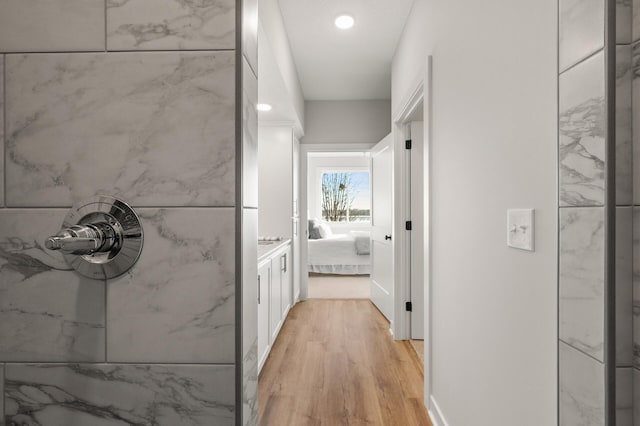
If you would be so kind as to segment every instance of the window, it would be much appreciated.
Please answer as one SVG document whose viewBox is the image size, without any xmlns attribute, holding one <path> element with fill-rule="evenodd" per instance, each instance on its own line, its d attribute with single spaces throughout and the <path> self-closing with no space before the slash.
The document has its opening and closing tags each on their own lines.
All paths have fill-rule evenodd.
<svg viewBox="0 0 640 426">
<path fill-rule="evenodd" d="M 326 171 L 321 173 L 321 206 L 322 218 L 328 222 L 370 222 L 371 218 L 370 175 L 369 171 L 346 171 Z"/>
</svg>

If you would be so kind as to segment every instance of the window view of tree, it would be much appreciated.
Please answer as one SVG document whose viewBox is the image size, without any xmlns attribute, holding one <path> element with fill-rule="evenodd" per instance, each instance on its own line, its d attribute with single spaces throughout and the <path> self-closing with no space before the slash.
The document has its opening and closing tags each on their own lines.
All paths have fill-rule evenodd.
<svg viewBox="0 0 640 426">
<path fill-rule="evenodd" d="M 322 176 L 322 215 L 324 220 L 331 222 L 366 222 L 370 221 L 370 203 L 369 172 L 324 172 Z"/>
</svg>

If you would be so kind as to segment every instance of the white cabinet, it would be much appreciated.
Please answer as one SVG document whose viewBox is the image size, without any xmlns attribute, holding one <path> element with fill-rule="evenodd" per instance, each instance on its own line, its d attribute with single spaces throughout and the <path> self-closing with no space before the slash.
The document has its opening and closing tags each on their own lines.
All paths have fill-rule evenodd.
<svg viewBox="0 0 640 426">
<path fill-rule="evenodd" d="M 282 317 L 281 302 L 281 277 L 279 263 L 280 256 L 278 252 L 271 259 L 271 282 L 269 306 L 270 306 L 270 322 L 269 326 L 270 336 L 270 343 L 274 342 L 280 329 Z"/>
<path fill-rule="evenodd" d="M 269 353 L 270 347 L 270 340 L 269 325 L 270 321 L 269 314 L 269 307 L 271 280 L 271 259 L 268 259 L 260 264 L 258 268 L 258 353 L 259 369 L 262 367 Z"/>
<path fill-rule="evenodd" d="M 292 285 L 290 261 L 292 250 L 291 245 L 287 244 L 273 253 L 267 258 L 261 261 L 258 268 L 258 370 L 260 372 L 265 362 L 285 320 L 292 303 Z"/>
<path fill-rule="evenodd" d="M 280 306 L 281 310 L 281 318 L 285 318 L 291 306 L 292 295 L 291 278 L 291 247 L 288 247 L 286 251 L 282 252 L 279 256 L 279 269 L 281 292 L 281 302 Z"/>
</svg>

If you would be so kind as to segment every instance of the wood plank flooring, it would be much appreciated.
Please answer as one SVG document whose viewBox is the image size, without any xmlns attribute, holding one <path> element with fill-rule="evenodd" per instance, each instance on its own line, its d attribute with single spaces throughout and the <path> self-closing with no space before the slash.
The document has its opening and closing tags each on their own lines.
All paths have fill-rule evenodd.
<svg viewBox="0 0 640 426">
<path fill-rule="evenodd" d="M 409 342 L 394 342 L 388 332 L 389 324 L 369 300 L 309 300 L 297 304 L 290 312 L 262 372 L 259 383 L 259 426 L 304 426 L 308 425 L 329 426 L 354 425 L 408 426 L 432 426 L 423 403 L 423 378 L 419 360 Z"/>
</svg>

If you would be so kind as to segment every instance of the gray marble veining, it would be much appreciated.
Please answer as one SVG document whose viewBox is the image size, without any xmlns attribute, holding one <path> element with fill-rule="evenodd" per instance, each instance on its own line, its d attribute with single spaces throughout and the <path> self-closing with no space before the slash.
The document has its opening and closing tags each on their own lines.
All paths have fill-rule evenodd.
<svg viewBox="0 0 640 426">
<path fill-rule="evenodd" d="M 604 364 L 599 362 L 560 341 L 559 351 L 559 426 L 605 426 L 605 403 L 604 374 Z"/>
<path fill-rule="evenodd" d="M 561 70 L 565 70 L 585 58 L 599 50 L 604 46 L 605 10 L 605 0 L 560 0 L 559 7 L 559 66 Z"/>
<path fill-rule="evenodd" d="M 200 49 L 235 49 L 235 0 L 106 0 L 107 8 L 107 46 L 109 50 L 177 50 Z"/>
<path fill-rule="evenodd" d="M 242 343 L 243 351 L 242 371 L 243 377 L 243 426 L 257 426 L 258 408 L 258 358 L 257 339 L 258 317 L 257 313 L 258 285 L 257 278 L 258 274 L 257 265 L 258 217 L 258 209 L 243 209 L 242 276 L 242 293 L 243 307 L 242 311 L 243 323 L 243 339 Z"/>
<path fill-rule="evenodd" d="M 156 365 L 60 364 L 54 365 L 48 364 L 33 365 L 13 364 L 6 367 L 6 417 L 9 424 L 48 426 L 123 426 L 127 425 L 184 426 L 234 425 L 234 366 Z"/>
<path fill-rule="evenodd" d="M 559 82 L 559 118 L 560 206 L 586 206 L 603 205 L 604 199 L 605 117 L 604 54 L 601 52 L 561 75 Z"/>
<path fill-rule="evenodd" d="M 633 272 L 633 322 L 634 368 L 640 368 L 640 207 L 634 207 L 633 210 Z"/>
<path fill-rule="evenodd" d="M 640 41 L 632 46 L 632 105 L 632 111 L 636 111 L 632 116 L 632 129 L 636 129 L 633 132 L 633 182 L 640 182 L 640 129 L 640 114 L 637 113 L 640 109 Z M 640 183 L 633 186 L 633 195 L 634 205 L 640 205 Z"/>
<path fill-rule="evenodd" d="M 4 206 L 5 201 L 4 192 L 4 177 L 5 173 L 4 168 L 4 84 L 0 84 L 0 206 Z M 0 82 L 4 82 L 4 56 L 0 54 Z"/>
<path fill-rule="evenodd" d="M 604 357 L 603 347 L 604 343 L 604 208 L 565 208 L 560 210 L 559 317 L 560 322 L 559 335 L 561 340 L 602 361 Z"/>
<path fill-rule="evenodd" d="M 86 51 L 103 51 L 105 46 L 104 0 L 6 0 L 0 2 L 0 52 Z"/>
<path fill-rule="evenodd" d="M 633 197 L 632 170 L 633 164 L 632 141 L 632 80 L 631 57 L 631 47 L 628 45 L 621 45 L 616 47 L 616 205 L 631 205 Z"/>
<path fill-rule="evenodd" d="M 633 365 L 633 248 L 633 207 L 616 207 L 616 282 L 615 290 L 616 302 L 616 365 L 629 367 Z"/>
<path fill-rule="evenodd" d="M 243 206 L 248 207 L 258 207 L 258 117 L 256 107 L 258 100 L 258 80 L 247 63 L 246 58 L 243 58 L 243 67 L 242 71 L 243 77 L 243 148 L 242 156 L 243 160 Z"/>
<path fill-rule="evenodd" d="M 135 53 L 83 54 L 8 55 L 6 59 L 6 98 L 7 204 L 11 206 L 66 206 L 97 193 L 108 193 L 122 198 L 135 206 L 231 206 L 235 204 L 235 113 L 234 52 L 169 52 Z"/>
<path fill-rule="evenodd" d="M 615 426 L 633 426 L 633 369 L 628 367 L 616 369 L 616 421 Z"/>
<path fill-rule="evenodd" d="M 67 210 L 6 210 L 0 210 L 0 361 L 47 361 L 100 362 L 105 360 L 105 282 L 80 277 L 67 265 L 61 255 L 44 249 L 43 242 L 46 237 L 59 231 Z"/>
<path fill-rule="evenodd" d="M 108 304 L 108 362 L 210 363 L 235 363 L 235 257 L 233 247 L 235 225 L 233 208 L 195 209 L 138 209 L 145 232 L 145 248 L 136 266 L 127 275 L 108 281 Z"/>
</svg>

